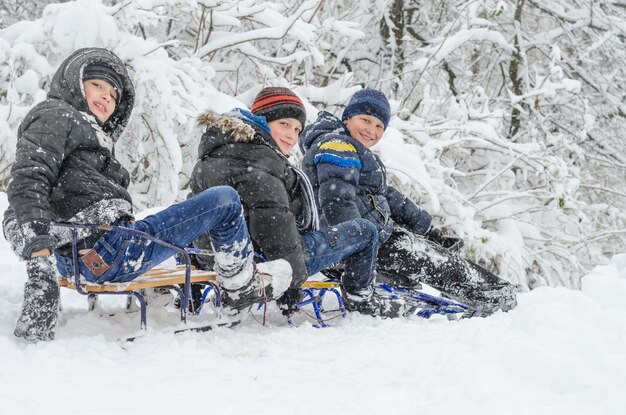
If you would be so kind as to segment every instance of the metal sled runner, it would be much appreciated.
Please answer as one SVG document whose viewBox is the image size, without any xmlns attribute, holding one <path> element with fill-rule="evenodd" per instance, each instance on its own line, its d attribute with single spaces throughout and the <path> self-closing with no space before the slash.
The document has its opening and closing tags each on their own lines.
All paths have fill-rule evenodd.
<svg viewBox="0 0 626 415">
<path fill-rule="evenodd" d="M 408 305 L 414 308 L 414 315 L 424 318 L 429 318 L 434 315 L 443 315 L 451 319 L 460 316 L 464 318 L 468 318 L 477 315 L 477 312 L 471 309 L 466 305 L 452 300 L 437 296 L 430 295 L 418 290 L 414 289 L 405 288 L 383 283 L 377 285 L 377 289 L 381 290 L 395 296 L 405 299 Z"/>
</svg>

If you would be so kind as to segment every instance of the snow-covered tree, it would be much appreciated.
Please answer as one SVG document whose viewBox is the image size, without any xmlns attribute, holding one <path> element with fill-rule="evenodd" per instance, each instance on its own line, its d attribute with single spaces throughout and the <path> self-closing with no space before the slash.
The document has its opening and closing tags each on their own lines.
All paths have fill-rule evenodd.
<svg viewBox="0 0 626 415">
<path fill-rule="evenodd" d="M 336 19 L 351 22 L 349 29 L 360 29 L 361 35 L 337 37 L 327 32 L 319 35 L 330 52 L 325 65 L 313 71 L 317 75 L 311 82 L 323 85 L 351 75 L 353 82 L 382 89 L 394 100 L 399 119 L 391 124 L 403 133 L 391 148 L 389 139 L 379 149 L 397 180 L 453 230 L 470 238 L 470 251 L 478 261 L 490 260 L 503 275 L 531 286 L 548 283 L 578 286 L 577 278 L 569 279 L 572 270 L 577 274 L 606 253 L 614 253 L 623 247 L 624 167 L 619 131 L 624 127 L 622 69 L 624 8 L 614 3 L 596 2 L 582 6 L 575 2 L 544 3 L 520 1 L 368 1 L 327 2 L 318 14 L 319 20 Z M 399 163 L 397 147 L 403 147 L 402 154 L 413 154 Z"/>
<path fill-rule="evenodd" d="M 109 47 L 126 61 L 137 88 L 137 101 L 130 127 L 118 145 L 118 153 L 133 175 L 133 192 L 138 208 L 170 203 L 185 196 L 200 134 L 194 118 L 208 108 L 220 111 L 249 104 L 258 90 L 267 85 L 291 86 L 304 100 L 312 121 L 318 108 L 339 114 L 350 96 L 362 86 L 381 89 L 390 97 L 395 116 L 378 150 L 388 167 L 391 181 L 434 214 L 436 222 L 466 239 L 467 255 L 526 287 L 547 284 L 577 287 L 584 270 L 621 250 L 626 239 L 626 148 L 620 135 L 625 126 L 624 41 L 626 9 L 619 2 L 595 1 L 471 0 L 284 0 L 279 2 L 256 0 L 82 0 L 48 6 L 37 21 L 22 21 L 27 15 L 10 15 L 20 0 L 9 0 L 0 11 L 0 18 L 16 23 L 0 31 L 0 183 L 6 182 L 14 153 L 17 126 L 33 104 L 43 99 L 49 80 L 60 61 L 79 46 Z"/>
<path fill-rule="evenodd" d="M 52 3 L 61 3 L 68 0 L 3 0 L 0 4 L 0 29 L 4 28 L 23 20 L 31 20 L 40 16 L 45 6 Z"/>
</svg>

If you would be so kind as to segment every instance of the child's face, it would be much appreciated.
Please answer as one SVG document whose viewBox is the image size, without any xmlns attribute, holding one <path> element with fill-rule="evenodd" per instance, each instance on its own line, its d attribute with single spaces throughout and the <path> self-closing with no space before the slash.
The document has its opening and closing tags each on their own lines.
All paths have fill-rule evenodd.
<svg viewBox="0 0 626 415">
<path fill-rule="evenodd" d="M 384 131 L 384 124 L 377 118 L 371 115 L 363 114 L 358 114 L 344 121 L 344 123 L 350 133 L 351 137 L 357 140 L 367 148 L 369 148 L 378 143 L 382 138 Z"/>
<path fill-rule="evenodd" d="M 104 80 L 96 79 L 83 81 L 83 86 L 87 103 L 90 110 L 97 118 L 100 122 L 104 123 L 108 120 L 115 110 L 116 106 L 117 92 L 114 87 Z"/>
<path fill-rule="evenodd" d="M 283 154 L 286 155 L 291 151 L 298 141 L 298 137 L 302 130 L 302 125 L 299 120 L 292 118 L 284 118 L 275 120 L 268 123 L 271 135 L 274 140 Z"/>
</svg>

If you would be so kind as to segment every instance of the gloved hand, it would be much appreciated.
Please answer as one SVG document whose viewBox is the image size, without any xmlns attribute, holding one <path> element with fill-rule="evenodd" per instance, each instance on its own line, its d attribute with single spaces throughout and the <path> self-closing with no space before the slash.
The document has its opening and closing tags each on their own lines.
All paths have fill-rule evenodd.
<svg viewBox="0 0 626 415">
<path fill-rule="evenodd" d="M 54 236 L 47 233 L 49 226 L 45 223 L 38 221 L 32 221 L 34 222 L 29 222 L 22 225 L 22 231 L 24 238 L 24 246 L 21 252 L 21 257 L 24 259 L 30 259 L 34 253 L 47 248 L 51 252 L 58 246 L 58 239 Z"/>
<path fill-rule="evenodd" d="M 441 229 L 435 227 L 431 227 L 425 235 L 426 238 L 431 241 L 453 252 L 457 252 L 464 246 L 464 242 L 461 238 L 448 236 L 443 235 Z"/>
<path fill-rule="evenodd" d="M 27 240 L 21 254 L 22 258 L 26 259 L 30 259 L 33 253 L 37 252 L 44 249 L 48 249 L 51 253 L 56 247 L 58 243 L 57 238 L 51 235 L 37 235 Z"/>
</svg>

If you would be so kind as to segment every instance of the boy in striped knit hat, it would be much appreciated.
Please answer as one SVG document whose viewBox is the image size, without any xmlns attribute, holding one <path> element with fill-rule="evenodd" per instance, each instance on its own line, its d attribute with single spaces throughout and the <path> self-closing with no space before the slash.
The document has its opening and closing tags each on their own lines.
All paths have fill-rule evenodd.
<svg viewBox="0 0 626 415">
<path fill-rule="evenodd" d="M 378 246 L 376 227 L 369 221 L 362 219 L 349 220 L 320 230 L 311 186 L 305 175 L 287 161 L 289 153 L 297 143 L 306 119 L 305 107 L 299 97 L 287 88 L 269 87 L 261 90 L 252 104 L 251 111 L 236 109 L 222 115 L 209 112 L 199 118 L 200 124 L 207 127 L 199 146 L 198 161 L 193 171 L 191 181 L 192 192 L 197 193 L 214 186 L 229 185 L 238 190 L 244 209 L 244 214 L 255 250 L 269 260 L 286 259 L 293 269 L 292 287 L 279 301 L 291 312 L 298 298 L 298 288 L 310 276 L 338 262 L 343 262 L 345 271 L 341 281 L 348 298 L 347 304 L 359 303 L 359 312 L 375 316 L 396 317 L 406 312 L 403 300 L 385 299 L 372 296 L 371 287 L 375 276 L 374 268 Z M 246 294 L 224 291 L 223 305 L 239 309 L 252 305 L 245 301 Z M 202 238 L 194 244 L 202 249 L 210 248 L 209 242 Z M 209 258 L 200 256 L 200 263 Z"/>
</svg>

